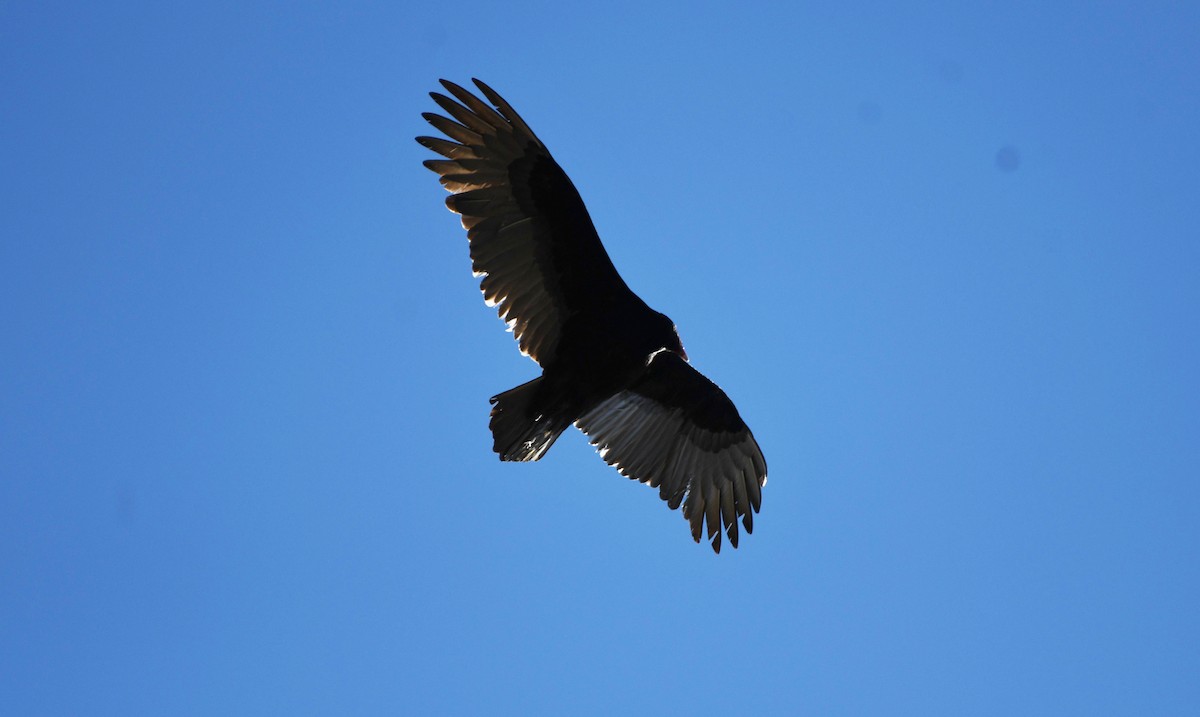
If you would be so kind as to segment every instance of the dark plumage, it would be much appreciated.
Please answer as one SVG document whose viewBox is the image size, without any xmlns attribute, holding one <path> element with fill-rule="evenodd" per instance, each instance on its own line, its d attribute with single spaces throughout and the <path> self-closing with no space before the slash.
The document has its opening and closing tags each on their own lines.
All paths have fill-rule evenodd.
<svg viewBox="0 0 1200 717">
<path fill-rule="evenodd" d="M 694 539 L 700 542 L 705 524 L 713 550 L 720 552 L 722 526 L 732 546 L 738 547 L 738 518 L 749 534 L 767 476 L 765 460 L 754 438 L 725 392 L 691 367 L 672 320 L 649 307 L 629 289 L 615 269 L 573 184 L 521 117 L 491 87 L 474 80 L 489 104 L 445 79 L 441 82 L 452 98 L 435 92 L 430 95 L 453 119 L 426 112 L 423 117 L 448 138 L 418 137 L 417 141 L 446 158 L 425 161 L 452 194 L 446 202 L 467 230 L 473 267 L 486 300 L 511 327 L 521 349 L 544 369 L 541 377 L 493 397 L 490 425 L 495 450 L 503 461 L 539 460 L 562 432 L 574 422 L 620 474 L 655 487 L 672 510 L 682 505 Z"/>
</svg>

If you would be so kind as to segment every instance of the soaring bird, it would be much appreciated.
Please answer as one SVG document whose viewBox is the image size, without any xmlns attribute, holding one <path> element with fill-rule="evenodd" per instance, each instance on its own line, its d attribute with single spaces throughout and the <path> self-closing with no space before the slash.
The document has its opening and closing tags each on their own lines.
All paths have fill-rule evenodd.
<svg viewBox="0 0 1200 717">
<path fill-rule="evenodd" d="M 605 250 L 579 193 L 544 145 L 508 102 L 483 82 L 473 80 L 487 102 L 450 81 L 440 81 L 453 98 L 433 91 L 431 97 L 450 117 L 424 112 L 423 117 L 447 138 L 418 137 L 416 141 L 445 158 L 424 161 L 451 194 L 445 204 L 459 216 L 467 232 L 473 269 L 488 306 L 495 306 L 519 343 L 520 351 L 541 365 L 542 376 L 491 398 L 490 429 L 501 461 L 534 461 L 540 459 L 573 422 L 597 448 L 601 457 L 625 476 L 657 488 L 672 511 L 681 505 L 697 544 L 706 529 L 713 551 L 720 552 L 722 526 L 732 547 L 738 546 L 738 518 L 750 534 L 767 476 L 766 462 L 755 438 L 724 391 L 691 366 L 672 319 L 652 309 L 625 284 Z"/>
</svg>

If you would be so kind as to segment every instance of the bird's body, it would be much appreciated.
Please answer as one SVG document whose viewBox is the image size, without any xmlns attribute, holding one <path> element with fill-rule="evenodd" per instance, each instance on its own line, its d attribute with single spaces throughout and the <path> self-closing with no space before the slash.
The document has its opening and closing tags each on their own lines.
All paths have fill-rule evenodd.
<svg viewBox="0 0 1200 717">
<path fill-rule="evenodd" d="M 564 430 L 574 423 L 589 436 L 607 462 L 627 476 L 656 487 L 672 509 L 682 504 L 697 543 L 705 521 L 713 548 L 719 553 L 722 527 L 736 548 L 738 517 L 750 533 L 766 479 L 766 465 L 756 441 L 723 391 L 691 367 L 673 322 L 644 303 L 618 275 L 573 184 L 518 114 L 487 85 L 474 81 L 494 108 L 455 84 L 442 81 L 458 102 L 434 92 L 432 96 L 456 121 L 426 112 L 425 118 L 451 140 L 421 136 L 417 140 L 447 159 L 426 161 L 453 195 L 446 202 L 467 228 L 473 266 L 487 302 L 510 324 L 522 351 L 540 364 L 544 375 L 492 398 L 491 427 L 495 450 L 503 461 L 539 460 Z"/>
</svg>

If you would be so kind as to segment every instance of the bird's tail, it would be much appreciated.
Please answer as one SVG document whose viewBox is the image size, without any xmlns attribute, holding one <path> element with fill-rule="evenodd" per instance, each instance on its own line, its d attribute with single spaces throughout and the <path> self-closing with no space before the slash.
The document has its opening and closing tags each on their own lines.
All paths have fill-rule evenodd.
<svg viewBox="0 0 1200 717">
<path fill-rule="evenodd" d="M 538 378 L 492 397 L 489 402 L 493 405 L 489 426 L 494 436 L 494 450 L 503 461 L 535 461 L 540 459 L 553 444 L 558 437 L 571 423 L 571 419 L 558 415 L 544 407 L 545 402 L 537 393 L 543 378 Z"/>
</svg>

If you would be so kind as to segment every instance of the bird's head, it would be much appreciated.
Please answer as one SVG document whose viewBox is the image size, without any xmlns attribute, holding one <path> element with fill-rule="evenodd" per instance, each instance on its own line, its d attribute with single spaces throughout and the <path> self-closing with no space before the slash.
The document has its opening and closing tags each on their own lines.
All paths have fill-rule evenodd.
<svg viewBox="0 0 1200 717">
<path fill-rule="evenodd" d="M 663 342 L 661 348 L 668 350 L 678 355 L 686 361 L 689 359 L 683 346 L 676 326 L 670 318 L 660 313 L 658 315 L 661 328 L 661 334 L 663 338 Z"/>
<path fill-rule="evenodd" d="M 672 338 L 672 342 L 667 347 L 668 349 L 677 354 L 685 361 L 689 361 L 687 353 L 683 346 L 676 327 L 672 326 L 673 331 Z"/>
</svg>

